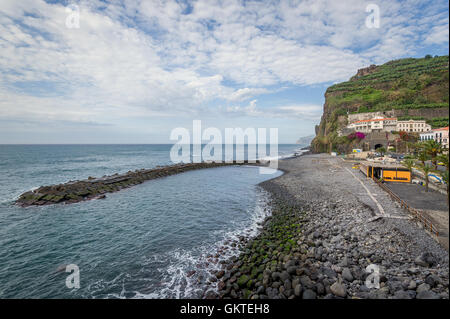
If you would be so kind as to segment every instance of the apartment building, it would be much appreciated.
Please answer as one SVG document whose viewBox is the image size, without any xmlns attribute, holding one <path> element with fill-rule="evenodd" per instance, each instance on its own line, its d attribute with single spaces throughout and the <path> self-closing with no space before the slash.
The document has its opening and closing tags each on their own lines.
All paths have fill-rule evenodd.
<svg viewBox="0 0 450 319">
<path fill-rule="evenodd" d="M 414 120 L 400 121 L 396 118 L 386 118 L 379 116 L 369 119 L 356 121 L 346 126 L 346 131 L 357 131 L 365 133 L 380 132 L 394 132 L 392 131 L 416 132 L 418 133 L 431 131 L 431 126 L 427 124 L 425 120 Z"/>
<path fill-rule="evenodd" d="M 362 120 L 354 122 L 348 125 L 347 128 L 353 131 L 357 131 L 365 133 L 378 132 L 383 132 L 381 131 L 388 132 L 395 131 L 397 127 L 397 118 L 392 118 L 374 117 L 376 118 L 366 120 Z"/>
<path fill-rule="evenodd" d="M 427 132 L 431 131 L 431 125 L 427 124 L 425 120 L 410 120 L 406 121 L 397 121 L 397 126 L 396 131 L 413 132 Z"/>
<path fill-rule="evenodd" d="M 440 143 L 443 147 L 448 149 L 449 147 L 449 127 L 444 127 L 442 128 L 434 129 L 428 132 L 422 133 L 420 135 L 420 139 L 421 141 L 434 140 Z"/>
</svg>

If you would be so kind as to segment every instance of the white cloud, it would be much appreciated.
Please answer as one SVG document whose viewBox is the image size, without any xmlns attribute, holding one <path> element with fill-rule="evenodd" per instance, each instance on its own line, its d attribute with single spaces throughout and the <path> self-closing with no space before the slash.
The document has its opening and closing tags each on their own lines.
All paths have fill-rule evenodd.
<svg viewBox="0 0 450 319">
<path fill-rule="evenodd" d="M 447 20 L 447 24 L 445 24 L 433 27 L 425 39 L 425 43 L 430 44 L 441 44 L 448 43 L 449 39 L 449 27 L 448 22 Z"/>
<path fill-rule="evenodd" d="M 287 106 L 282 106 L 277 108 L 277 111 L 281 114 L 290 114 L 299 118 L 311 119 L 316 120 L 321 118 L 323 107 L 320 105 L 289 105 Z"/>
<path fill-rule="evenodd" d="M 230 94 L 227 98 L 231 101 L 244 101 L 255 96 L 268 93 L 272 91 L 265 88 L 242 88 L 237 90 Z"/>
<path fill-rule="evenodd" d="M 260 117 L 265 118 L 295 118 L 313 120 L 317 120 L 321 118 L 323 107 L 320 105 L 312 105 L 308 104 L 302 105 L 289 105 L 275 106 L 268 108 L 261 108 L 257 107 L 257 99 L 251 101 L 245 106 L 233 105 L 235 106 L 222 107 L 222 112 L 234 116 Z"/>
<path fill-rule="evenodd" d="M 261 112 L 256 106 L 256 97 L 278 91 L 273 87 L 317 84 L 346 80 L 360 67 L 413 53 L 423 43 L 448 45 L 448 20 L 442 17 L 443 9 L 448 8 L 448 2 L 429 3 L 426 11 L 414 0 L 403 3 L 388 0 L 378 1 L 381 12 L 381 29 L 369 29 L 364 26 L 366 1 L 351 0 L 344 5 L 337 1 L 318 0 L 269 2 L 249 1 L 193 1 L 190 14 L 188 5 L 174 1 L 127 1 L 123 4 L 91 0 L 80 1 L 80 29 L 65 28 L 66 13 L 64 5 L 47 3 L 41 0 L 2 0 L 0 11 L 0 117 L 18 116 L 41 119 L 54 118 L 88 121 L 104 116 L 118 119 L 129 116 L 176 116 L 209 110 L 208 104 L 220 100 L 236 103 L 234 114 L 240 112 L 253 116 L 273 115 L 315 118 L 319 113 L 314 106 L 294 105 L 274 106 L 271 112 Z M 33 82 L 40 92 L 30 89 Z M 246 106 L 239 106 L 250 99 L 254 99 Z M 426 33 L 424 42 L 421 35 Z"/>
</svg>

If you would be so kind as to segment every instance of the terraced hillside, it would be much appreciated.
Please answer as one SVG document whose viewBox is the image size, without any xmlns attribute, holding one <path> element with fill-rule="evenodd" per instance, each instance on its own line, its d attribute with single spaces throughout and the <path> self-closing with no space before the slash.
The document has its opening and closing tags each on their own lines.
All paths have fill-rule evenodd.
<svg viewBox="0 0 450 319">
<path fill-rule="evenodd" d="M 424 118 L 433 126 L 439 126 L 448 125 L 449 89 L 449 56 L 432 57 L 428 55 L 424 58 L 408 58 L 391 61 L 379 66 L 373 65 L 359 70 L 349 81 L 333 85 L 326 90 L 324 110 L 320 124 L 316 129 L 316 136 L 311 145 L 313 150 L 317 152 L 329 151 L 336 145 L 346 142 L 344 137 L 338 137 L 337 130 L 347 124 L 347 114 L 354 113 L 377 112 L 388 112 L 403 119 L 412 118 Z"/>
</svg>

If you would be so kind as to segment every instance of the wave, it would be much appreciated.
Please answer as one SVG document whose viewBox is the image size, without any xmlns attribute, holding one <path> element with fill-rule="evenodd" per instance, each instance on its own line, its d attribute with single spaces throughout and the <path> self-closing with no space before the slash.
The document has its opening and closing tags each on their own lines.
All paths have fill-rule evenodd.
<svg viewBox="0 0 450 319">
<path fill-rule="evenodd" d="M 156 299 L 181 298 L 203 298 L 210 291 L 217 292 L 217 287 L 218 281 L 215 281 L 215 274 L 219 271 L 223 269 L 224 262 L 228 261 L 233 257 L 239 255 L 244 244 L 250 239 L 256 236 L 262 228 L 262 222 L 267 217 L 271 215 L 271 210 L 269 205 L 270 195 L 262 189 L 258 189 L 257 203 L 248 222 L 244 227 L 240 226 L 236 224 L 234 230 L 223 232 L 217 232 L 217 237 L 221 239 L 214 243 L 210 244 L 206 243 L 199 247 L 190 251 L 182 249 L 176 249 L 164 254 L 155 255 L 148 259 L 145 264 L 148 266 L 160 263 L 161 267 L 157 270 L 160 274 L 160 287 L 152 287 L 154 291 L 149 292 L 135 291 L 134 298 Z M 119 298 L 124 296 L 117 295 Z"/>
</svg>

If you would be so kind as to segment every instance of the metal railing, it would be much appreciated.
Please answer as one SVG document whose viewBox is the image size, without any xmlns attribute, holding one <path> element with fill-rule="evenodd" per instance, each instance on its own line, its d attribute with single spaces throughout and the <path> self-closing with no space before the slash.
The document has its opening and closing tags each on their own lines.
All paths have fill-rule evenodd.
<svg viewBox="0 0 450 319">
<path fill-rule="evenodd" d="M 439 232 L 437 227 L 427 218 L 420 212 L 417 210 L 411 207 L 403 200 L 399 197 L 393 192 L 385 185 L 383 183 L 376 179 L 373 180 L 385 191 L 395 200 L 400 203 L 401 207 L 405 209 L 413 215 L 414 219 L 420 222 L 424 225 L 425 229 L 429 230 L 432 234 L 439 236 Z"/>
</svg>

